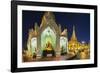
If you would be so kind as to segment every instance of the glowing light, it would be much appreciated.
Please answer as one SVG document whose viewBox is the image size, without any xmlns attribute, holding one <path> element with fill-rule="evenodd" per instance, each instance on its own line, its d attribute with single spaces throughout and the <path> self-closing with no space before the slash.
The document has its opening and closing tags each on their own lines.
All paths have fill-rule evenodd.
<svg viewBox="0 0 100 73">
<path fill-rule="evenodd" d="M 85 44 L 85 41 L 82 41 L 82 44 Z"/>
<path fill-rule="evenodd" d="M 46 44 L 49 42 L 51 43 L 54 48 L 56 45 L 56 34 L 53 32 L 56 30 L 52 30 L 50 27 L 48 27 L 42 32 L 41 37 L 41 45 L 42 49 L 41 47 L 42 50 L 45 49 Z"/>
<path fill-rule="evenodd" d="M 32 38 L 31 41 L 31 45 L 32 53 L 36 52 L 37 44 L 37 39 L 36 38 Z"/>
<path fill-rule="evenodd" d="M 67 38 L 65 37 L 60 37 L 60 48 L 61 48 L 65 51 L 63 52 L 67 52 Z"/>
</svg>

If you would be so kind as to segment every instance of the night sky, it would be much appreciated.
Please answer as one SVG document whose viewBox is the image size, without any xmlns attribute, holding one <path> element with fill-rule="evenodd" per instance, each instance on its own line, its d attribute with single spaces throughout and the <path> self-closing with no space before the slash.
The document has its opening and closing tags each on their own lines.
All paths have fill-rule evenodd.
<svg viewBox="0 0 100 73">
<path fill-rule="evenodd" d="M 72 34 L 73 28 L 73 24 L 75 27 L 76 34 L 78 41 L 82 42 L 80 41 L 86 41 L 88 43 L 90 40 L 90 14 L 86 13 L 75 13 L 61 12 L 53 12 L 53 14 L 54 14 L 57 25 L 60 24 L 63 31 L 64 28 L 67 28 L 68 32 L 68 39 L 69 41 Z M 23 22 L 22 20 L 23 23 L 22 24 L 23 28 L 22 29 L 23 33 L 22 34 L 23 48 L 27 47 L 26 46 L 28 35 L 28 31 L 30 28 L 34 28 L 34 23 L 37 22 L 39 26 L 40 24 L 42 19 L 42 15 L 43 16 L 45 12 L 41 11 L 23 11 L 22 14 L 22 18 Z"/>
</svg>

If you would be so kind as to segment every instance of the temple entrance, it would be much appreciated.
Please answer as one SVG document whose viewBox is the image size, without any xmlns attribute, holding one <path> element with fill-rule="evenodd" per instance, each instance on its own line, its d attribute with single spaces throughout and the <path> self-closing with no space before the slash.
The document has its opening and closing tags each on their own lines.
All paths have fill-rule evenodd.
<svg viewBox="0 0 100 73">
<path fill-rule="evenodd" d="M 67 54 L 67 38 L 65 37 L 60 37 L 60 45 L 61 51 L 61 55 L 63 55 Z"/>
<path fill-rule="evenodd" d="M 37 48 L 37 38 L 33 37 L 31 40 L 31 51 L 33 58 L 36 58 L 37 53 L 36 55 L 37 51 L 36 52 Z"/>
<path fill-rule="evenodd" d="M 48 27 L 42 32 L 41 37 L 41 51 L 42 57 L 44 57 L 55 56 L 55 52 L 56 44 L 56 35 L 54 31 L 56 30 L 53 30 L 49 27 Z"/>
</svg>

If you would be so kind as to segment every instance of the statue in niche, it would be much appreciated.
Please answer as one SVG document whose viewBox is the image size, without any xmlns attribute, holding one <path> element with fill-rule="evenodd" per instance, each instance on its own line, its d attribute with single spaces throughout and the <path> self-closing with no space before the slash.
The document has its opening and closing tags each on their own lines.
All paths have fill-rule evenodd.
<svg viewBox="0 0 100 73">
<path fill-rule="evenodd" d="M 42 57 L 49 57 L 47 56 L 54 57 L 55 56 L 55 52 L 53 47 L 51 43 L 48 41 L 44 50 L 43 51 Z"/>
</svg>

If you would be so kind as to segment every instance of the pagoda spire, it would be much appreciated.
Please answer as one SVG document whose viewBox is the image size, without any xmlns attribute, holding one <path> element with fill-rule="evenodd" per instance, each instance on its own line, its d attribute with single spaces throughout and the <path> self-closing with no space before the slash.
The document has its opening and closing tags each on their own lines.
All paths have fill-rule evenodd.
<svg viewBox="0 0 100 73">
<path fill-rule="evenodd" d="M 71 39 L 73 41 L 77 41 L 77 39 L 75 31 L 75 26 L 73 26 L 73 31 Z"/>
<path fill-rule="evenodd" d="M 46 12 L 45 12 L 42 18 L 41 24 L 40 27 L 44 26 L 52 20 L 55 21 L 55 17 L 53 13 L 49 11 L 48 11 Z"/>
</svg>

